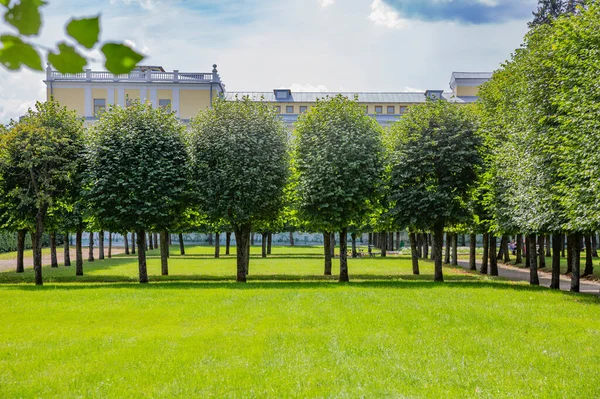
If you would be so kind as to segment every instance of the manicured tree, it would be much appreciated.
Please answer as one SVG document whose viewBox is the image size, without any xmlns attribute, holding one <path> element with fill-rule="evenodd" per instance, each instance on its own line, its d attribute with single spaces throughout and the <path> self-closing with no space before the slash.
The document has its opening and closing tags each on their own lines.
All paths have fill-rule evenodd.
<svg viewBox="0 0 600 399">
<path fill-rule="evenodd" d="M 151 229 L 162 229 L 171 224 L 174 217 L 180 210 L 188 187 L 188 156 L 183 136 L 185 129 L 174 115 L 161 108 L 154 108 L 149 104 L 134 103 L 126 108 L 113 107 L 103 114 L 90 131 L 88 136 L 87 167 L 87 198 L 91 212 L 110 231 L 135 231 L 137 236 L 139 277 L 140 284 L 148 282 L 145 249 L 146 230 Z"/>
<path fill-rule="evenodd" d="M 2 191 L 9 194 L 20 202 L 18 209 L 30 209 L 32 213 L 28 220 L 35 220 L 35 227 L 33 235 L 33 261 L 36 285 L 42 285 L 42 235 L 48 210 L 63 199 L 76 170 L 82 151 L 82 121 L 72 112 L 60 107 L 56 101 L 49 101 L 45 103 L 36 103 L 35 110 L 29 110 L 20 121 L 12 126 L 8 133 L 0 135 L 0 178 L 6 185 Z"/>
<path fill-rule="evenodd" d="M 347 236 L 348 228 L 352 223 L 359 224 L 366 218 L 370 210 L 370 204 L 376 200 L 382 182 L 384 149 L 381 128 L 375 120 L 365 115 L 363 106 L 359 105 L 357 100 L 351 100 L 340 95 L 320 100 L 309 111 L 301 116 L 296 126 L 297 139 L 295 151 L 295 160 L 298 173 L 298 186 L 299 208 L 301 216 L 312 224 L 320 226 L 326 231 L 340 231 L 340 282 L 349 282 L 347 259 Z"/>
<path fill-rule="evenodd" d="M 249 249 L 250 233 L 254 224 L 269 220 L 280 212 L 284 202 L 284 190 L 289 172 L 288 130 L 269 104 L 244 99 L 234 101 L 216 100 L 212 108 L 201 112 L 192 122 L 190 139 L 193 164 L 193 189 L 199 209 L 207 218 L 210 223 L 227 222 L 235 232 L 237 247 L 237 282 L 245 282 L 249 264 Z"/>
<path fill-rule="evenodd" d="M 435 281 L 443 281 L 442 262 L 443 233 L 445 228 L 461 223 L 467 223 L 472 216 L 467 203 L 471 191 L 477 180 L 477 174 L 482 162 L 479 150 L 481 140 L 476 134 L 477 127 L 476 116 L 471 107 L 464 106 L 440 100 L 415 106 L 399 121 L 390 128 L 395 140 L 394 151 L 392 156 L 391 199 L 396 202 L 392 212 L 400 225 L 413 225 L 433 232 L 433 253 L 435 265 Z"/>
</svg>

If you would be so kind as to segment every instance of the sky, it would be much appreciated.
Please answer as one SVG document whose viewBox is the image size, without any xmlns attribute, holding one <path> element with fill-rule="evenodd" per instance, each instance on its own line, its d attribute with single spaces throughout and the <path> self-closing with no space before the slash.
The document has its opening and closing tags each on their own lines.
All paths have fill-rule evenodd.
<svg viewBox="0 0 600 399">
<path fill-rule="evenodd" d="M 495 71 L 521 43 L 537 1 L 533 0 L 88 0 L 50 0 L 43 9 L 44 23 L 40 37 L 34 38 L 35 43 L 52 49 L 58 41 L 68 40 L 63 28 L 71 17 L 101 15 L 101 41 L 125 41 L 147 56 L 141 64 L 162 66 L 166 69 L 187 72 L 209 72 L 216 63 L 227 91 L 270 91 L 275 88 L 290 88 L 294 91 L 376 91 L 391 92 L 436 89 L 448 90 L 452 71 Z M 37 101 L 45 99 L 44 74 L 30 71 L 8 72 L 0 66 L 0 124 L 21 115 Z M 94 70 L 103 70 L 101 53 L 95 49 L 87 53 L 93 60 L 88 67 Z M 11 27 L 0 21 L 0 34 L 11 32 Z"/>
</svg>

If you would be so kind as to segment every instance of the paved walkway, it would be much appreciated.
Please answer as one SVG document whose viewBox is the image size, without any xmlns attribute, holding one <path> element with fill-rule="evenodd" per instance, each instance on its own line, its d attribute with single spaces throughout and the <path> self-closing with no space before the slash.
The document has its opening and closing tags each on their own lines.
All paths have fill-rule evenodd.
<svg viewBox="0 0 600 399">
<path fill-rule="evenodd" d="M 516 281 L 524 281 L 529 282 L 529 277 L 530 273 L 529 269 L 524 269 L 499 263 L 498 266 L 499 276 L 503 277 L 509 280 Z M 580 292 L 600 296 L 600 283 L 599 283 L 582 279 L 580 281 Z M 551 283 L 551 273 L 540 271 L 538 271 L 540 286 L 549 287 Z M 564 291 L 570 291 L 570 286 L 571 282 L 570 278 L 561 275 L 560 282 L 560 288 Z M 459 266 L 469 270 L 469 262 L 458 260 Z M 480 269 L 480 264 L 478 261 L 477 265 Z"/>
<path fill-rule="evenodd" d="M 16 270 L 16 253 L 15 258 L 7 260 L 0 260 L 0 272 L 10 270 Z M 58 263 L 62 265 L 64 258 L 64 253 L 62 245 L 60 248 L 57 248 L 57 255 Z M 42 257 L 42 264 L 45 266 L 51 264 L 51 258 L 49 253 L 44 253 Z M 24 257 L 24 267 L 29 268 L 33 267 L 33 257 Z M 123 247 L 112 247 L 112 254 L 115 255 L 125 252 Z M 76 255 L 73 245 L 70 249 L 71 263 L 74 267 Z M 83 249 L 83 258 L 86 262 L 89 252 L 88 247 Z M 94 247 L 94 255 L 95 259 L 98 259 L 99 253 L 98 248 Z M 105 257 L 107 256 L 108 252 L 106 245 L 104 251 Z"/>
</svg>

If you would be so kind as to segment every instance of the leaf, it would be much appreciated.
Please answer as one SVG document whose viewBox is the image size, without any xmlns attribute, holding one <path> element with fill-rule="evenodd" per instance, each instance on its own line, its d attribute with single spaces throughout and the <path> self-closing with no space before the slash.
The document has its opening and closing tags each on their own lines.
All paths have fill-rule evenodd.
<svg viewBox="0 0 600 399">
<path fill-rule="evenodd" d="M 78 53 L 75 48 L 63 42 L 58 44 L 59 53 L 57 54 L 52 52 L 48 54 L 48 60 L 59 72 L 66 73 L 75 73 L 82 72 L 88 61 Z"/>
<path fill-rule="evenodd" d="M 98 42 L 100 30 L 99 21 L 99 17 L 97 16 L 92 18 L 72 19 L 68 24 L 66 28 L 67 33 L 83 46 L 90 49 Z"/>
<path fill-rule="evenodd" d="M 25 43 L 17 37 L 9 35 L 0 36 L 0 42 L 4 45 L 0 50 L 0 63 L 8 69 L 17 70 L 23 65 L 25 65 L 34 70 L 43 70 L 41 60 L 39 55 L 35 48 L 29 44 Z"/>
<path fill-rule="evenodd" d="M 39 8 L 47 3 L 41 0 L 21 0 L 20 2 L 9 8 L 4 17 L 7 23 L 14 26 L 23 35 L 29 36 L 38 34 L 42 22 Z"/>
<path fill-rule="evenodd" d="M 0 0 L 0 5 L 2 5 L 6 7 L 8 7 L 10 0 Z"/>
<path fill-rule="evenodd" d="M 108 70 L 114 74 L 121 74 L 130 72 L 144 57 L 125 45 L 117 43 L 107 43 L 102 46 L 102 51 L 106 57 L 106 61 L 105 65 Z"/>
</svg>

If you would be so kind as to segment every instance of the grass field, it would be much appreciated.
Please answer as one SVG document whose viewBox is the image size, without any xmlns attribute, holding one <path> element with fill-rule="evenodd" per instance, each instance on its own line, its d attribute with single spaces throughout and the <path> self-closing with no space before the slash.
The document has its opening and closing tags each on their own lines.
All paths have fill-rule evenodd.
<svg viewBox="0 0 600 399">
<path fill-rule="evenodd" d="M 431 263 L 421 263 L 422 276 L 412 276 L 408 257 L 350 259 L 351 284 L 339 284 L 322 276 L 321 248 L 275 247 L 272 259 L 256 258 L 261 248 L 253 248 L 249 284 L 235 284 L 235 258 L 211 259 L 211 247 L 189 247 L 184 258 L 172 247 L 169 278 L 160 277 L 160 261 L 152 251 L 149 265 L 150 285 L 135 284 L 137 269 L 136 258 L 123 256 L 84 265 L 86 276 L 75 279 L 75 268 L 44 269 L 45 287 L 33 287 L 31 271 L 19 276 L 12 272 L 0 273 L 0 398 L 45 398 L 226 397 L 329 397 L 338 398 L 373 397 L 482 398 L 547 397 L 591 398 L 600 396 L 600 353 L 597 348 L 600 331 L 600 301 L 597 297 L 551 291 L 446 268 L 446 284 L 433 283 Z"/>
</svg>

